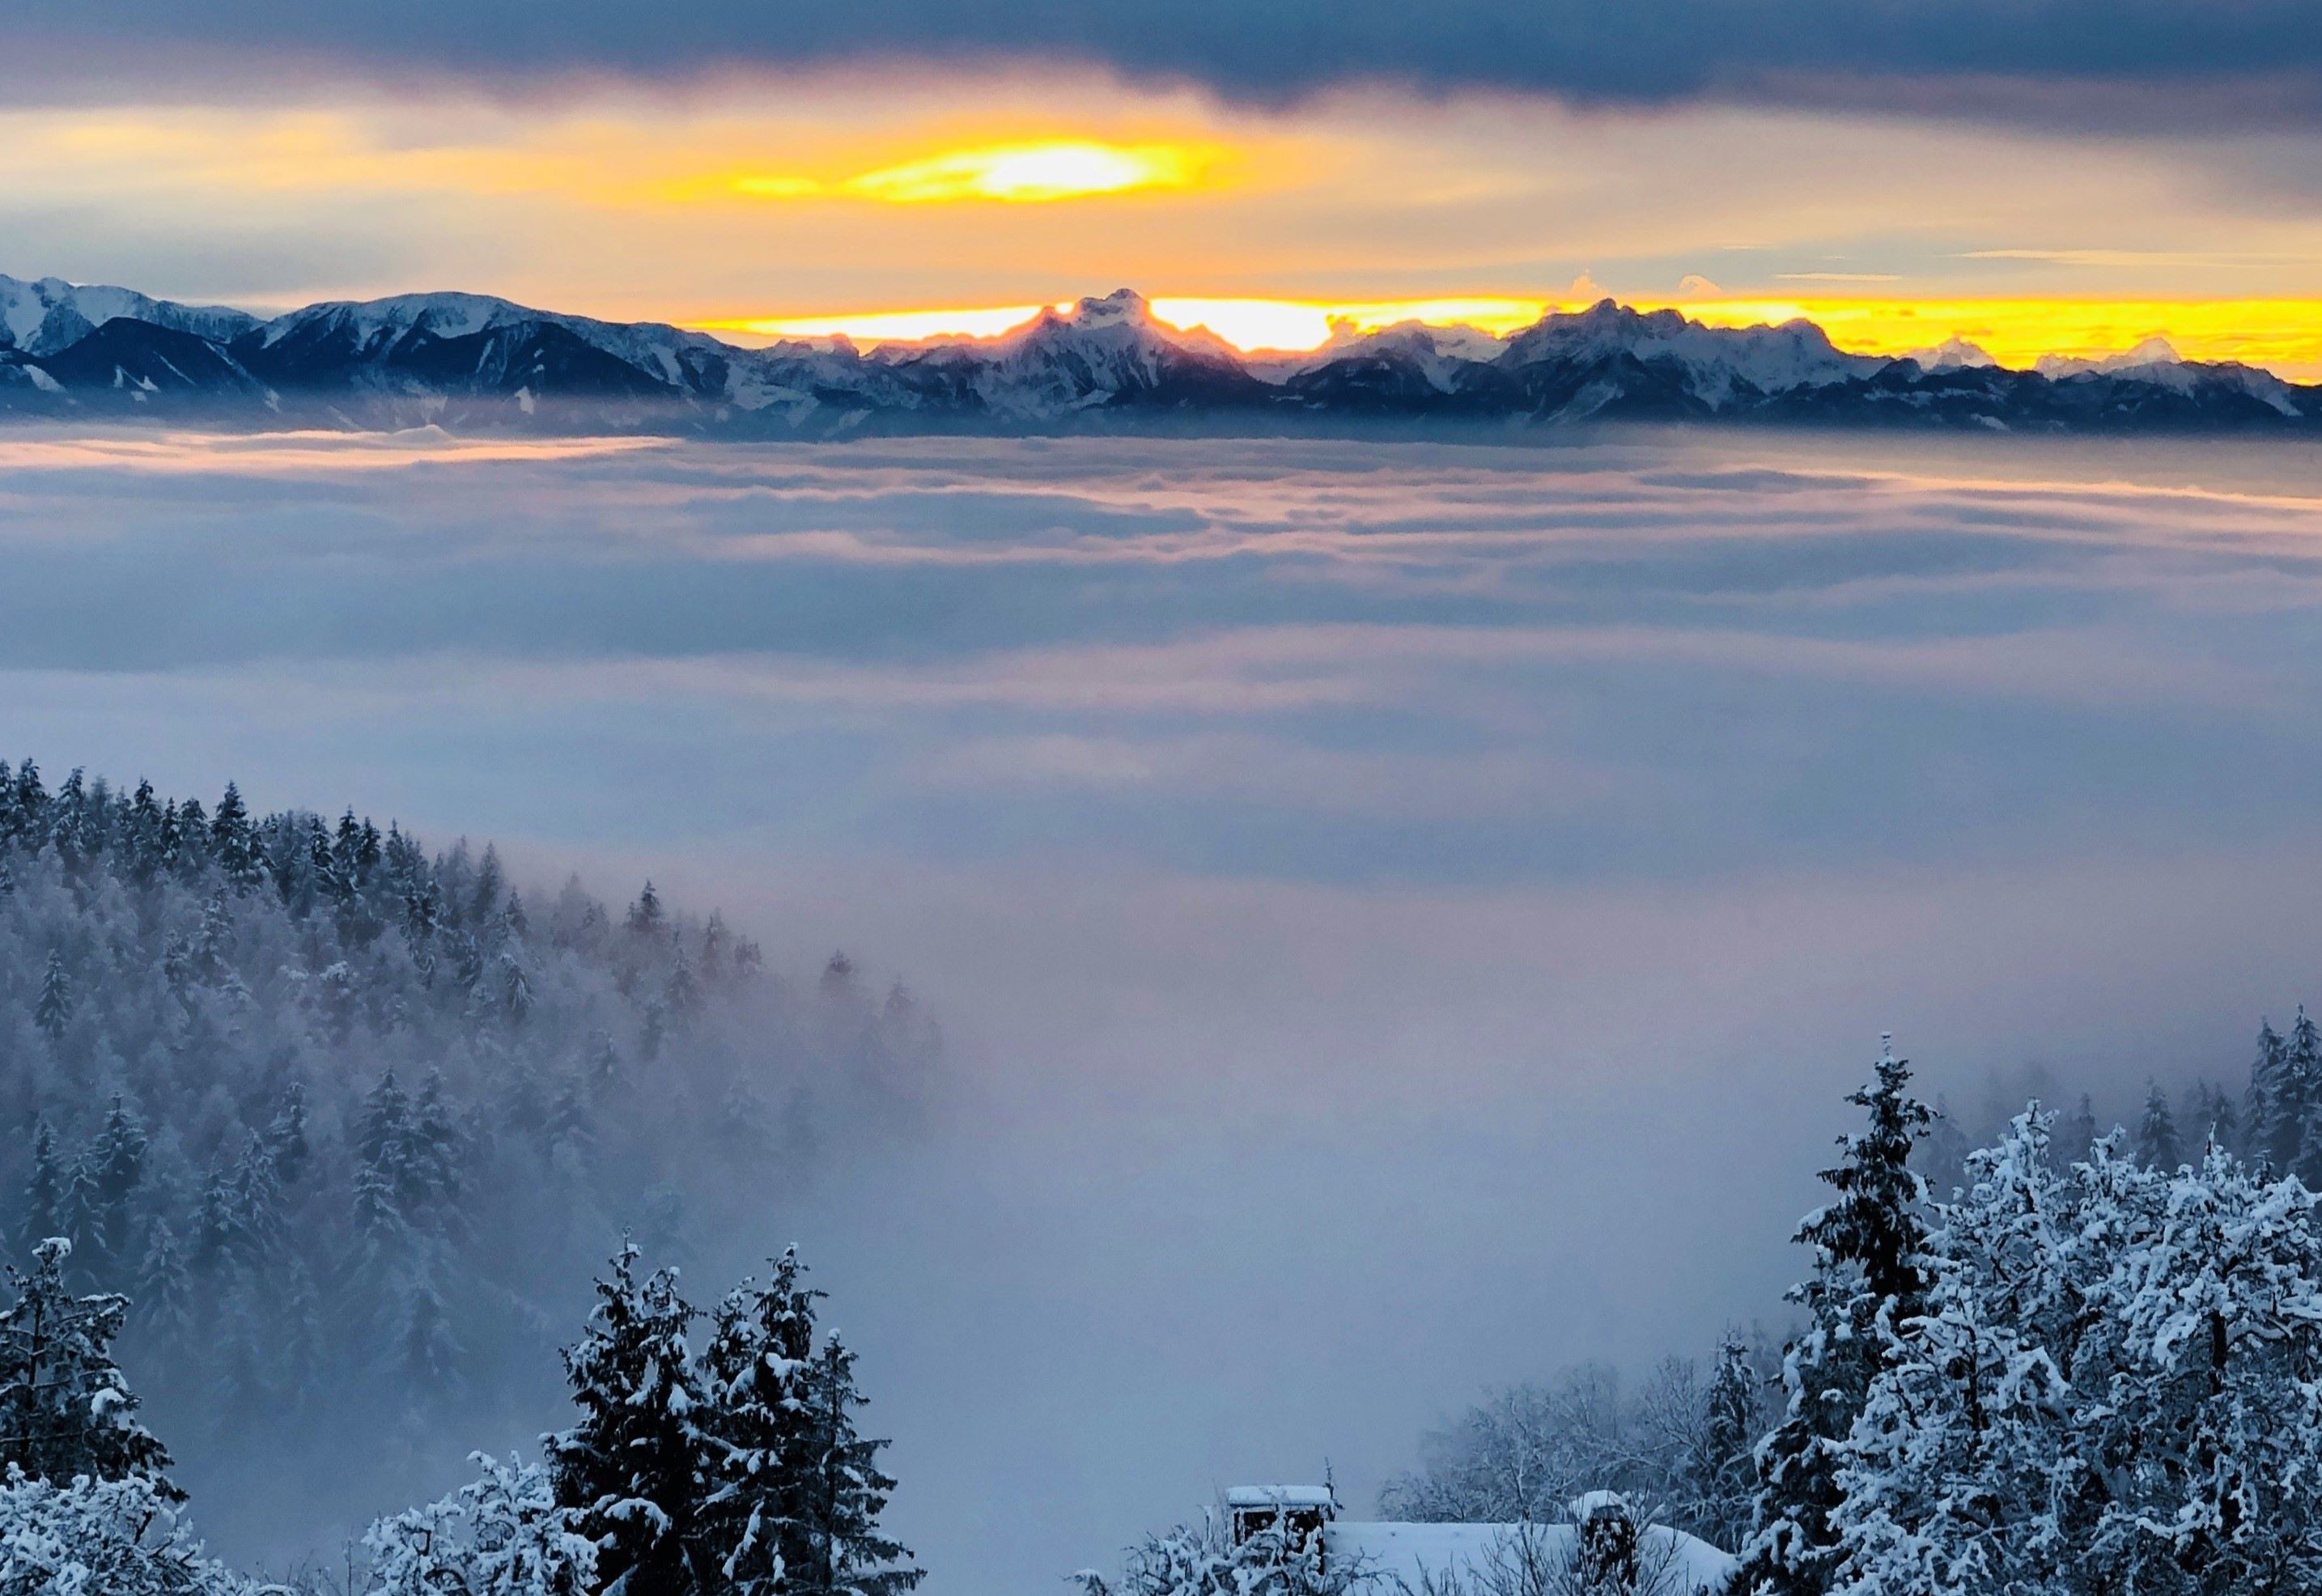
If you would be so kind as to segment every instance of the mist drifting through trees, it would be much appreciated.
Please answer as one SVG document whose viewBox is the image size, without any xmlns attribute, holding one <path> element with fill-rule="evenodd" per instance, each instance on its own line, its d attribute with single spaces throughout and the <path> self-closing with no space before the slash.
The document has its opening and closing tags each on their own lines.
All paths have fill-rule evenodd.
<svg viewBox="0 0 2322 1596">
<path fill-rule="evenodd" d="M 624 1232 L 663 1260 L 687 1257 L 700 1233 L 767 1225 L 832 1135 L 880 1126 L 908 1135 L 937 1062 L 937 1030 L 902 990 L 866 991 L 845 957 L 802 981 L 766 970 L 753 941 L 644 889 L 626 907 L 601 905 L 577 884 L 527 899 L 489 847 L 439 849 L 354 815 L 251 814 L 233 788 L 206 804 L 69 774 L 50 791 L 28 761 L 0 783 L 0 1199 L 16 1256 L 51 1235 L 71 1237 L 70 1284 L 131 1299 L 121 1351 L 214 1522 L 243 1523 L 294 1478 L 306 1509 L 355 1525 L 434 1478 L 469 1447 L 519 1436 L 559 1386 L 557 1358 L 603 1255 Z"/>
</svg>

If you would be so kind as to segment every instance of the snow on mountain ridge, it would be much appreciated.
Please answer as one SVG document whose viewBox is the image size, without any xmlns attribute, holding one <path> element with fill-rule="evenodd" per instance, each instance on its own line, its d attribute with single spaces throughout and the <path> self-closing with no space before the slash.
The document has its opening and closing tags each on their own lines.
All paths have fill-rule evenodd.
<svg viewBox="0 0 2322 1596">
<path fill-rule="evenodd" d="M 1249 369 L 1263 379 L 1279 384 L 1340 360 L 1386 359 L 1410 362 L 1438 392 L 1452 392 L 1458 373 L 1467 366 L 1489 364 L 1500 358 L 1509 341 L 1468 325 L 1440 325 L 1412 320 L 1359 332 L 1341 326 L 1329 341 L 1312 351 L 1271 352 L 1244 360 Z"/>
<path fill-rule="evenodd" d="M 2234 425 L 2322 418 L 2322 393 L 2246 366 L 2185 361 L 2158 340 L 2098 360 L 2042 360 L 2035 375 L 2008 369 L 1959 337 L 1902 360 L 1840 351 L 1814 323 L 1714 328 L 1671 310 L 1640 312 L 1608 299 L 1578 313 L 1553 313 L 1504 341 L 1473 329 L 1407 323 L 1358 333 L 1343 328 L 1316 351 L 1245 354 L 1207 330 L 1161 324 L 1142 296 L 1126 288 L 1044 311 L 998 336 L 861 350 L 842 338 L 745 347 L 668 324 L 615 323 L 535 309 L 489 295 L 426 293 L 315 305 L 263 322 L 239 310 L 172 305 L 129 290 L 0 277 L 0 410 L 42 414 L 101 403 L 94 389 L 114 374 L 161 403 L 322 406 L 343 424 L 443 414 L 484 424 L 514 413 L 553 425 L 720 424 L 754 413 L 796 429 L 841 431 L 863 424 L 1048 424 L 1097 410 L 1536 421 L 1749 415 L 1772 420 L 1907 419 L 1933 424 L 2048 427 Z"/>
<path fill-rule="evenodd" d="M 2154 367 L 2171 367 L 2184 364 L 2174 347 L 2162 335 L 2148 336 L 2129 350 L 2095 358 L 2045 354 L 2035 360 L 2033 370 L 2052 379 L 2090 373 L 2107 375 Z"/>
<path fill-rule="evenodd" d="M 2092 376 L 2130 378 L 2189 396 L 2203 386 L 2225 387 L 2254 397 L 2285 416 L 2298 417 L 2305 414 L 2296 401 L 2291 386 L 2270 371 L 2235 361 L 2207 362 L 2184 360 L 2164 336 L 2147 337 L 2129 350 L 2094 359 L 2045 354 L 2035 360 L 2034 370 L 2053 381 Z"/>
<path fill-rule="evenodd" d="M 1673 362 L 1684 369 L 1692 393 L 1712 410 L 1723 409 L 1744 387 L 1764 396 L 1831 385 L 1869 375 L 1890 363 L 1887 358 L 1840 352 L 1819 326 L 1808 321 L 1718 329 L 1687 318 L 1674 309 L 1638 312 L 1608 297 L 1578 313 L 1553 313 L 1511 337 L 1496 363 L 1511 369 L 1557 360 L 1581 363 L 1623 354 L 1645 363 Z"/>
<path fill-rule="evenodd" d="M 1908 351 L 1901 358 L 1916 361 L 1924 370 L 1934 372 L 1995 368 L 2000 363 L 1980 346 L 1954 333 L 1939 345 Z"/>
<path fill-rule="evenodd" d="M 873 360 L 903 373 L 923 373 L 962 388 L 992 414 L 1026 420 L 1052 419 L 1118 402 L 1164 401 L 1175 397 L 1230 397 L 1236 390 L 1263 388 L 1231 346 L 1203 329 L 1180 330 L 1157 322 L 1143 296 L 1126 287 L 1102 296 L 1084 297 L 1066 312 L 1046 307 L 1032 321 L 993 338 L 947 342 L 920 349 L 890 345 L 874 351 Z"/>
<path fill-rule="evenodd" d="M 0 274 L 0 348 L 12 348 L 32 356 L 57 352 L 109 321 L 126 316 L 223 342 L 258 325 L 258 318 L 227 306 L 184 305 L 153 298 L 137 291 L 106 285 L 77 285 L 55 277 L 28 280 Z"/>
</svg>

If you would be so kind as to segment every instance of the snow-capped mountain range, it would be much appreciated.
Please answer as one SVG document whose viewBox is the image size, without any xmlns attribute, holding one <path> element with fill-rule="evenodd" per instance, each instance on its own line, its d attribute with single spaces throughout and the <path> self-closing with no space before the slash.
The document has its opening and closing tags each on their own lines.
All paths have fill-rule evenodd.
<svg viewBox="0 0 2322 1596">
<path fill-rule="evenodd" d="M 2253 428 L 2322 433 L 2322 386 L 2299 386 L 2247 365 L 2184 361 L 2158 339 L 2106 361 L 2044 360 L 2033 371 L 2008 369 L 1960 340 L 1899 360 L 1842 352 L 1813 324 L 1713 329 L 1669 309 L 1641 313 L 1608 299 L 1579 313 L 1553 314 L 1507 338 L 1414 323 L 1340 338 L 1311 354 L 1249 357 L 1202 330 L 1182 331 L 1155 320 L 1143 298 L 1126 289 L 1038 318 L 998 338 L 859 348 L 842 339 L 746 348 L 665 324 L 616 324 L 454 292 L 315 305 L 268 320 L 226 307 L 183 306 L 121 288 L 0 277 L 0 417 L 41 418 L 163 416 L 222 424 L 730 432 L 748 435 L 833 435 L 849 432 L 1034 431 L 1165 425 L 1263 430 L 1389 421 L 1544 425 L 1594 419 L 1717 420 L 2056 431 Z"/>
</svg>

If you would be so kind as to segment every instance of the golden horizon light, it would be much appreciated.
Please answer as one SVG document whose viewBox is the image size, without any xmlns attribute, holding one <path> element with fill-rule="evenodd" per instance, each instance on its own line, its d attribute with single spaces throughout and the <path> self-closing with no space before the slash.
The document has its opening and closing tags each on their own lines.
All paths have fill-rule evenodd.
<svg viewBox="0 0 2322 1596">
<path fill-rule="evenodd" d="M 2092 360 L 2128 350 L 2152 337 L 2164 338 L 2184 360 L 2245 362 L 2302 381 L 2322 380 L 2322 299 L 2213 300 L 1761 298 L 1743 296 L 1679 298 L 1613 294 L 1622 303 L 1641 311 L 1673 309 L 1711 326 L 1734 327 L 1804 319 L 1816 323 L 1842 351 L 1894 357 L 1961 339 L 2010 368 L 2028 368 L 2043 355 Z M 1183 331 L 1204 330 L 1243 352 L 1303 352 L 1321 349 L 1337 337 L 1368 333 L 1405 322 L 1469 327 L 1499 337 L 1531 325 L 1549 312 L 1579 310 L 1593 299 L 1476 295 L 1425 299 L 1334 302 L 1283 298 L 1160 296 L 1149 301 L 1156 320 Z M 1049 308 L 1069 315 L 1072 300 L 1057 304 L 840 313 L 793 317 L 752 317 L 692 322 L 704 331 L 772 338 L 846 338 L 864 344 L 998 337 L 1022 326 Z"/>
<path fill-rule="evenodd" d="M 1039 204 L 1138 192 L 1190 188 L 1203 179 L 1217 162 L 1215 151 L 1175 143 L 1113 144 L 1088 139 L 1053 139 L 953 150 L 865 171 L 833 182 L 795 175 L 745 175 L 734 179 L 734 191 L 747 196 L 777 199 L 838 197 L 899 205 L 973 202 Z"/>
</svg>

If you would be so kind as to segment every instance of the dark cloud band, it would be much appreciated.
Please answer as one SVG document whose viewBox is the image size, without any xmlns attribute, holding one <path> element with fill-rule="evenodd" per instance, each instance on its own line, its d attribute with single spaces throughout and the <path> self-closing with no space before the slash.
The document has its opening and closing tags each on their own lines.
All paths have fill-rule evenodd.
<svg viewBox="0 0 2322 1596">
<path fill-rule="evenodd" d="M 2092 123 L 2322 121 L 2322 6 L 2302 0 L 1453 0 L 1424 6 L 1407 0 L 1035 0 L 994 5 L 986 0 L 680 0 L 642 8 L 626 0 L 417 0 L 397 5 L 343 0 L 227 0 L 192 9 L 168 0 L 119 0 L 102 8 L 104 37 L 92 42 L 92 10 L 76 0 L 20 0 L 12 19 L 11 93 L 69 93 L 120 76 L 197 97 L 208 75 L 349 78 L 450 77 L 506 85 L 590 74 L 680 79 L 705 73 L 901 59 L 945 62 L 1032 59 L 1092 64 L 1131 76 L 1188 80 L 1239 100 L 1285 100 L 1348 82 L 1385 81 L 1427 92 L 1492 89 L 1644 104 L 1712 96 L 1830 105 L 1878 99 L 1897 85 L 1912 112 Z"/>
</svg>

